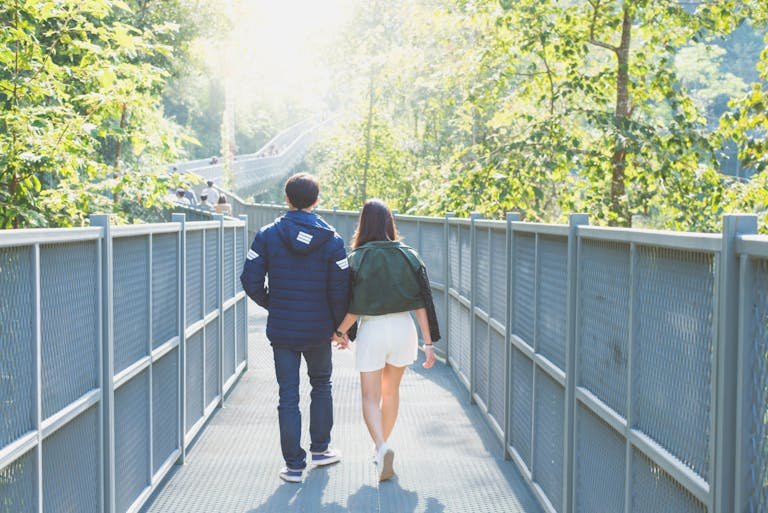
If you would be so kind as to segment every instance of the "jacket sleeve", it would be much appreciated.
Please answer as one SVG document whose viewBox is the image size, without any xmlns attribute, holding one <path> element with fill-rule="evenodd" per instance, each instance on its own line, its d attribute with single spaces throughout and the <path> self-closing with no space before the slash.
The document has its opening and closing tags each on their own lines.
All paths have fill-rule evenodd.
<svg viewBox="0 0 768 513">
<path fill-rule="evenodd" d="M 430 334 L 433 343 L 440 340 L 440 335 L 436 312 L 432 295 L 431 288 L 426 268 L 422 263 L 417 272 L 417 276 L 419 283 L 422 297 L 425 305 Z"/>
<path fill-rule="evenodd" d="M 269 307 L 269 294 L 268 287 L 265 286 L 265 279 L 267 272 L 267 262 L 266 239 L 264 231 L 260 230 L 256 235 L 250 249 L 247 253 L 242 273 L 240 279 L 244 290 L 249 297 L 260 306 L 266 309 Z"/>
<path fill-rule="evenodd" d="M 349 266 L 346 251 L 341 237 L 335 237 L 331 244 L 334 244 L 329 252 L 329 260 L 327 266 L 327 297 L 334 323 L 334 329 L 340 324 L 347 312 L 348 307 L 349 275 Z"/>
<path fill-rule="evenodd" d="M 352 304 L 352 300 L 354 291 L 354 287 L 356 278 L 356 273 L 354 269 L 350 268 L 349 273 L 349 285 L 348 300 L 350 305 Z M 348 338 L 352 341 L 356 340 L 358 327 L 358 322 L 355 322 L 350 328 L 347 332 Z"/>
</svg>

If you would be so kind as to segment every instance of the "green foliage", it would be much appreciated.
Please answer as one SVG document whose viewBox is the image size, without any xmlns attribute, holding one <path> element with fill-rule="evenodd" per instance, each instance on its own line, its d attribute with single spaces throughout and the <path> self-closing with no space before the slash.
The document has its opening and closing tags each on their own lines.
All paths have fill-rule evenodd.
<svg viewBox="0 0 768 513">
<path fill-rule="evenodd" d="M 175 72 L 187 41 L 175 19 L 180 1 L 164 2 L 152 9 L 147 1 L 127 2 L 115 0 L 14 0 L 0 4 L 0 95 L 0 227 L 67 226 L 82 225 L 90 212 L 115 212 L 119 220 L 132 221 L 140 218 L 136 204 L 152 209 L 157 204 L 171 178 L 148 172 L 175 157 L 184 143 L 192 139 L 178 126 L 164 116 L 160 99 L 168 77 Z"/>
<path fill-rule="evenodd" d="M 336 172 L 323 176 L 323 185 L 322 200 L 325 208 L 337 206 L 343 209 L 357 209 L 364 201 L 366 197 L 376 197 L 384 200 L 394 209 L 402 212 L 407 211 L 413 206 L 415 190 L 419 181 L 413 181 L 408 164 L 408 154 L 402 151 L 393 136 L 387 125 L 374 118 L 371 128 L 371 149 L 368 159 L 369 165 L 366 181 L 363 176 L 365 171 L 360 163 L 365 161 L 366 144 L 362 140 L 342 140 L 343 134 L 365 134 L 365 127 L 355 127 L 331 138 L 320 147 L 332 148 L 333 153 L 313 156 L 315 159 L 320 158 L 331 165 Z M 366 183 L 366 193 L 363 197 L 362 186 Z M 309 168 L 313 167 L 313 162 L 309 161 Z"/>
<path fill-rule="evenodd" d="M 754 57 L 752 30 L 765 30 L 767 5 L 756 0 L 688 3 L 642 0 L 588 0 L 568 3 L 554 0 L 480 1 L 424 0 L 416 3 L 386 2 L 358 12 L 354 32 L 348 37 L 358 44 L 345 47 L 352 72 L 346 83 L 350 120 L 338 135 L 312 157 L 341 204 L 359 207 L 363 176 L 360 172 L 369 164 L 368 182 L 389 183 L 383 190 L 395 208 L 411 213 L 478 212 L 497 218 L 514 209 L 530 220 L 562 222 L 570 211 L 588 212 L 594 224 L 627 225 L 634 219 L 639 224 L 661 228 L 716 231 L 724 209 L 744 208 L 764 213 L 766 200 L 761 174 L 745 185 L 718 172 L 726 146 L 738 144 L 743 164 L 761 173 L 768 162 L 765 84 L 751 84 L 750 65 L 733 62 Z M 366 143 L 372 140 L 385 146 L 377 160 L 366 153 Z M 768 51 L 763 51 L 761 81 L 767 81 Z M 726 111 L 719 128 L 717 119 Z"/>
</svg>

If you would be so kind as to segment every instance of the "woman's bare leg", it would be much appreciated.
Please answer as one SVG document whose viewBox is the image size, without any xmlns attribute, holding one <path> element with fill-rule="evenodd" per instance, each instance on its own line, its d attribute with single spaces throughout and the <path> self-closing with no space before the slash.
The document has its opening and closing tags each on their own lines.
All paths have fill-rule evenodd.
<svg viewBox="0 0 768 513">
<path fill-rule="evenodd" d="M 399 386 L 406 367 L 397 367 L 387 364 L 383 370 L 381 378 L 381 404 L 382 432 L 384 441 L 388 440 L 396 422 L 398 414 L 399 402 Z"/>
<path fill-rule="evenodd" d="M 360 373 L 362 397 L 362 403 L 363 417 L 371 437 L 375 444 L 377 449 L 383 444 L 385 440 L 382 427 L 382 413 L 380 408 L 382 376 L 382 370 Z"/>
</svg>

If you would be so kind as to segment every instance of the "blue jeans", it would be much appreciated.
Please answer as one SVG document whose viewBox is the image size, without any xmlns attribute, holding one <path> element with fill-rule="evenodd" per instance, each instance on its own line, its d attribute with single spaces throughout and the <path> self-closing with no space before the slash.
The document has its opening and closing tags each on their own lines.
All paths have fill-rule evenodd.
<svg viewBox="0 0 768 513">
<path fill-rule="evenodd" d="M 330 433 L 333 423 L 333 411 L 331 387 L 332 359 L 331 343 L 323 343 L 308 350 L 294 350 L 284 347 L 273 347 L 276 376 L 279 387 L 279 399 L 278 412 L 282 453 L 287 466 L 292 469 L 302 469 L 306 467 L 306 452 L 301 447 L 301 413 L 299 407 L 300 366 L 302 354 L 307 364 L 307 373 L 311 384 L 310 425 L 311 452 L 325 452 L 330 442 Z"/>
</svg>

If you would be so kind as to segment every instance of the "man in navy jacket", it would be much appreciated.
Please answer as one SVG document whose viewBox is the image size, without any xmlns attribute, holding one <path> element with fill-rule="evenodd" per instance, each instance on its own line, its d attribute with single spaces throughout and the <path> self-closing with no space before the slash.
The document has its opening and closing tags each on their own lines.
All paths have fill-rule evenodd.
<svg viewBox="0 0 768 513">
<path fill-rule="evenodd" d="M 256 235 L 247 256 L 240 280 L 247 295 L 268 312 L 266 335 L 273 348 L 276 375 L 279 387 L 279 403 L 278 410 L 282 452 L 286 465 L 279 474 L 281 478 L 290 482 L 301 482 L 306 464 L 306 452 L 301 447 L 301 413 L 299 409 L 299 371 L 302 354 L 305 359 L 311 386 L 310 427 L 312 462 L 317 465 L 326 465 L 340 461 L 339 453 L 329 447 L 333 416 L 331 388 L 331 339 L 335 328 L 345 316 L 348 304 L 348 266 L 343 239 L 323 219 L 312 211 L 317 203 L 319 188 L 317 181 L 310 175 L 301 172 L 287 180 L 285 190 L 289 211 L 270 225 L 262 227 Z"/>
</svg>

